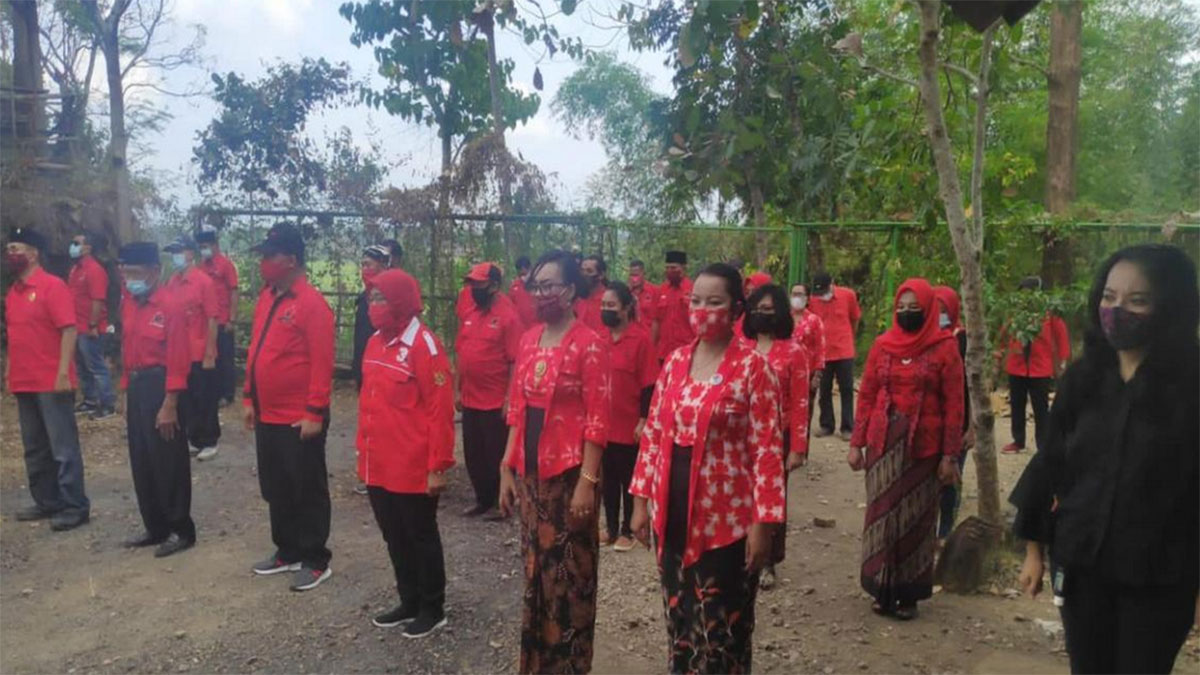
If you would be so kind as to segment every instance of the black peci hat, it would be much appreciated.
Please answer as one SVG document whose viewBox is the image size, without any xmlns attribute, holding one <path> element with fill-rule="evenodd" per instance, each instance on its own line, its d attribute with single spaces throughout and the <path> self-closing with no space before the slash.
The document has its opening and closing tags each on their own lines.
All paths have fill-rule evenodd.
<svg viewBox="0 0 1200 675">
<path fill-rule="evenodd" d="M 172 253 L 181 252 L 185 250 L 195 251 L 197 248 L 197 244 L 190 236 L 184 235 L 180 235 L 163 247 L 163 252 Z"/>
<path fill-rule="evenodd" d="M 820 272 L 813 276 L 812 287 L 812 291 L 814 295 L 820 295 L 829 290 L 832 284 L 832 276 L 827 272 Z"/>
<path fill-rule="evenodd" d="M 47 244 L 45 237 L 35 230 L 28 228 L 16 228 L 10 235 L 8 239 L 8 243 L 19 243 L 34 247 L 40 251 L 45 251 Z"/>
<path fill-rule="evenodd" d="M 305 244 L 301 233 L 298 227 L 286 221 L 281 221 L 276 223 L 270 228 L 264 241 L 251 249 L 265 256 L 281 253 L 296 256 L 299 261 L 303 263 L 305 251 Z"/>
<path fill-rule="evenodd" d="M 665 256 L 665 262 L 669 264 L 674 264 L 687 265 L 687 253 L 683 251 L 672 250 L 670 251 L 666 251 Z"/>
<path fill-rule="evenodd" d="M 118 253 L 118 262 L 122 265 L 160 265 L 159 248 L 154 242 L 146 241 L 138 241 L 121 246 Z"/>
</svg>

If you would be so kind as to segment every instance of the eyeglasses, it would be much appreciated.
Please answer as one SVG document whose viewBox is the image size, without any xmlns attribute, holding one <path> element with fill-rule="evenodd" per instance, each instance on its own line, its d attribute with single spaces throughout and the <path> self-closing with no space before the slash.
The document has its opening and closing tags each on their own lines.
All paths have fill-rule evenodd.
<svg viewBox="0 0 1200 675">
<path fill-rule="evenodd" d="M 559 282 L 541 282 L 543 283 L 531 284 L 527 287 L 531 294 L 537 296 L 542 296 L 553 295 L 559 293 L 568 286 L 568 284 Z"/>
</svg>

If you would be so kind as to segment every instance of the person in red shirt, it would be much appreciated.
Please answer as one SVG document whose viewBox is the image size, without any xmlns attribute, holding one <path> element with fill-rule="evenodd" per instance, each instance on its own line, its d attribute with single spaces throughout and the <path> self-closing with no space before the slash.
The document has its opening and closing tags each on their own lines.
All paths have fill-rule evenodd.
<svg viewBox="0 0 1200 675">
<path fill-rule="evenodd" d="M 657 349 L 657 354 L 660 361 L 667 359 L 674 350 L 692 342 L 695 336 L 688 321 L 688 310 L 692 289 L 692 281 L 686 277 L 687 254 L 682 251 L 667 251 L 665 268 L 666 280 L 659 288 L 658 298 L 655 304 L 655 320 L 652 333 Z"/>
<path fill-rule="evenodd" d="M 612 399 L 608 344 L 571 312 L 577 291 L 583 283 L 575 256 L 563 251 L 552 251 L 542 256 L 534 267 L 529 289 L 535 299 L 540 324 L 524 333 L 510 388 L 507 421 L 510 427 L 501 474 L 500 508 L 503 515 L 511 513 L 519 490 L 525 582 L 519 673 L 590 672 L 593 652 L 599 547 L 597 510 L 602 447 L 608 441 Z"/>
<path fill-rule="evenodd" d="M 1017 337 L 1010 337 L 1011 328 L 1006 326 L 997 342 L 1006 349 L 1005 371 L 1008 376 L 1011 410 L 1011 429 L 1013 441 L 1002 448 L 1001 453 L 1014 454 L 1026 449 L 1026 401 L 1031 403 L 1034 416 L 1035 440 L 1040 441 L 1049 409 L 1049 394 L 1055 378 L 1064 371 L 1070 356 L 1070 343 L 1066 325 L 1062 318 L 1047 312 L 1036 336 L 1028 343 Z M 1042 290 L 1042 280 L 1037 277 L 1027 277 L 1019 283 L 1020 292 L 1034 292 Z"/>
<path fill-rule="evenodd" d="M 961 301 L 956 291 L 946 286 L 935 286 L 934 291 L 939 311 L 939 327 L 949 332 L 955 340 L 959 355 L 965 361 L 967 342 L 966 332 L 960 321 L 960 313 Z M 952 533 L 961 499 L 961 487 L 957 482 L 942 486 L 939 501 L 939 511 L 937 535 L 942 542 Z M 971 407 L 967 379 L 964 371 L 963 390 L 963 432 L 962 451 L 957 458 L 960 476 L 965 464 L 966 454 L 974 444 L 974 435 L 971 431 Z"/>
<path fill-rule="evenodd" d="M 536 312 L 533 300 L 526 287 L 531 267 L 530 259 L 526 256 L 520 256 L 515 263 L 517 274 L 509 288 L 508 297 L 515 309 L 524 329 L 531 327 L 537 322 Z"/>
<path fill-rule="evenodd" d="M 161 272 L 158 247 L 152 242 L 132 242 L 119 250 L 120 269 L 125 291 L 121 305 L 123 372 L 120 387 L 126 391 L 126 418 L 131 470 L 144 532 L 125 542 L 127 547 L 156 546 L 155 557 L 164 557 L 192 547 L 196 539 L 196 529 L 190 514 L 192 484 L 185 426 L 187 410 L 179 405 L 180 396 L 186 388 L 191 366 L 189 326 L 184 309 L 173 294 L 160 282 Z"/>
<path fill-rule="evenodd" d="M 403 635 L 409 638 L 421 638 L 446 625 L 444 606 L 446 580 L 443 550 L 437 522 L 438 499 L 446 483 L 445 472 L 454 465 L 454 408 L 449 360 L 440 341 L 418 318 L 423 308 L 418 283 L 403 270 L 393 269 L 381 273 L 368 281 L 371 323 L 378 329 L 369 339 L 363 361 L 363 385 L 359 393 L 357 446 L 359 477 L 367 485 L 369 499 L 392 563 L 401 605 L 373 618 L 374 625 L 387 628 L 406 624 Z"/>
<path fill-rule="evenodd" d="M 814 434 L 820 437 L 831 435 L 835 429 L 832 395 L 833 384 L 836 379 L 841 401 L 841 418 L 840 435 L 843 440 L 848 440 L 854 427 L 854 391 L 855 337 L 862 315 L 856 293 L 848 288 L 834 285 L 829 273 L 818 273 L 813 280 L 813 293 L 807 307 L 820 318 L 823 324 L 825 341 L 825 367 L 820 385 L 819 398 L 820 408 L 819 427 Z"/>
<path fill-rule="evenodd" d="M 649 331 L 637 321 L 635 300 L 630 288 L 622 282 L 609 282 L 603 298 L 601 314 L 610 341 L 613 410 L 611 414 L 609 436 L 602 458 L 603 474 L 603 493 L 606 521 L 606 531 L 601 543 L 619 552 L 630 551 L 634 545 L 631 526 L 633 496 L 628 491 L 637 457 L 637 447 L 647 416 L 658 371 L 658 362 Z"/>
<path fill-rule="evenodd" d="M 805 284 L 797 284 L 791 287 L 789 302 L 794 325 L 793 338 L 799 341 L 809 355 L 810 360 L 809 367 L 811 383 L 809 414 L 811 420 L 813 405 L 813 397 L 818 391 L 825 365 L 825 354 L 826 346 L 823 320 L 809 309 L 809 293 Z"/>
<path fill-rule="evenodd" d="M 856 421 L 847 460 L 853 471 L 866 470 L 867 509 L 864 524 L 861 584 L 875 599 L 874 612 L 904 620 L 917 617 L 917 602 L 932 596 L 939 486 L 959 481 L 958 457 L 962 450 L 963 386 L 963 364 L 952 334 L 939 326 L 937 303 L 932 286 L 922 278 L 906 280 L 897 291 L 893 327 L 876 339 L 868 355 L 861 385 Z"/>
<path fill-rule="evenodd" d="M 369 317 L 369 285 L 371 280 L 380 273 L 390 268 L 390 254 L 387 246 L 380 244 L 373 244 L 363 248 L 360 266 L 360 274 L 364 289 L 355 299 L 355 318 L 353 332 L 353 351 L 351 368 L 357 389 L 361 389 L 362 379 L 362 361 L 367 342 L 376 329 L 371 323 Z M 365 486 L 360 493 L 366 494 Z"/>
<path fill-rule="evenodd" d="M 484 262 L 473 266 L 465 278 L 471 300 L 459 313 L 459 326 L 455 342 L 457 382 L 457 407 L 462 413 L 463 452 L 468 474 L 477 500 L 463 515 L 470 517 L 486 514 L 498 505 L 501 461 L 508 432 L 503 413 L 511 369 L 518 355 L 523 326 L 512 305 L 499 291 L 502 280 L 501 270 L 495 264 Z"/>
<path fill-rule="evenodd" d="M 260 489 L 269 507 L 272 538 L 277 551 L 252 567 L 257 575 L 292 572 L 291 590 L 309 591 L 332 576 L 328 546 L 331 511 L 325 454 L 334 361 L 334 315 L 322 294 L 309 284 L 305 272 L 305 244 L 298 227 L 283 220 L 273 225 L 264 241 L 253 249 L 261 255 L 260 274 L 264 284 L 256 304 L 245 378 L 243 419 L 246 429 L 254 431 Z"/>
<path fill-rule="evenodd" d="M 780 409 L 783 428 L 783 453 L 785 460 L 785 469 L 788 473 L 805 464 L 808 452 L 809 398 L 810 392 L 809 355 L 801 342 L 793 338 L 794 326 L 786 295 L 782 287 L 769 283 L 758 287 L 747 297 L 746 306 L 750 308 L 744 326 L 744 339 L 749 346 L 765 356 L 780 383 Z M 784 560 L 786 549 L 786 526 L 780 526 L 775 532 L 770 562 L 760 574 L 760 589 L 771 589 L 776 583 L 775 566 Z"/>
<path fill-rule="evenodd" d="M 104 356 L 103 336 L 107 329 L 108 273 L 93 255 L 97 237 L 94 233 L 85 232 L 74 236 L 69 249 L 73 264 L 68 277 L 68 285 L 74 300 L 77 338 L 76 364 L 84 399 L 75 407 L 76 413 L 88 413 L 91 420 L 105 419 L 115 414 L 115 393 L 110 372 Z"/>
<path fill-rule="evenodd" d="M 212 229 L 202 229 L 194 236 L 199 247 L 200 259 L 199 269 L 206 273 L 214 283 L 218 312 L 217 320 L 218 326 L 216 345 L 217 350 L 216 365 L 217 393 L 219 400 L 227 404 L 233 402 L 235 391 L 234 351 L 235 339 L 234 330 L 239 304 L 238 273 L 236 267 L 230 259 L 222 254 L 216 231 Z"/>
<path fill-rule="evenodd" d="M 661 580 L 669 641 L 669 672 L 734 673 L 750 671 L 755 607 L 760 571 L 770 560 L 773 533 L 785 519 L 785 478 L 783 462 L 779 383 L 766 357 L 735 337 L 732 324 L 745 308 L 741 275 L 729 264 L 715 263 L 705 268 L 696 279 L 689 303 L 689 319 L 697 340 L 674 351 L 659 374 L 630 490 L 635 497 L 633 528 L 636 538 L 648 545 L 653 531 Z"/>
<path fill-rule="evenodd" d="M 593 254 L 583 259 L 581 266 L 581 272 L 586 290 L 586 294 L 581 294 L 575 305 L 575 313 L 577 318 L 598 334 L 605 333 L 605 327 L 600 317 L 602 300 L 608 282 L 607 277 L 607 266 L 602 256 L 597 254 Z"/>
<path fill-rule="evenodd" d="M 659 287 L 649 282 L 645 276 L 645 263 L 639 259 L 632 259 L 629 264 L 629 276 L 628 285 L 635 298 L 637 322 L 644 327 L 651 336 L 652 344 L 657 301 L 659 291 Z"/>
<path fill-rule="evenodd" d="M 76 377 L 73 358 L 76 339 L 76 318 L 70 291 L 62 280 L 45 272 L 39 263 L 48 243 L 41 234 L 32 229 L 18 228 L 12 232 L 5 246 L 5 271 L 16 276 L 5 297 L 5 324 L 8 340 L 8 357 L 5 361 L 7 387 L 16 397 L 29 487 L 34 504 L 16 512 L 17 521 L 48 519 L 53 530 L 69 530 L 88 521 L 91 507 L 84 488 L 84 466 L 73 408 Z"/>
<path fill-rule="evenodd" d="M 197 244 L 189 236 L 180 236 L 162 250 L 171 255 L 173 273 L 165 285 L 187 317 L 189 336 L 189 351 L 192 362 L 187 388 L 181 398 L 181 404 L 184 409 L 185 430 L 193 456 L 202 461 L 216 457 L 220 435 L 219 410 L 219 394 L 216 368 L 217 340 L 219 312 L 216 287 L 212 279 L 195 265 Z"/>
</svg>

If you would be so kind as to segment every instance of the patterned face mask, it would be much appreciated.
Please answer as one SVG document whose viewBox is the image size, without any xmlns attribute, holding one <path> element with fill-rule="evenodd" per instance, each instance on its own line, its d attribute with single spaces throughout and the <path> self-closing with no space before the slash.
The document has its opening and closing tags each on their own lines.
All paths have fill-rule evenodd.
<svg viewBox="0 0 1200 675">
<path fill-rule="evenodd" d="M 689 323 L 694 333 L 702 340 L 717 340 L 728 336 L 732 331 L 732 321 L 729 307 L 701 307 L 689 309 Z"/>
</svg>

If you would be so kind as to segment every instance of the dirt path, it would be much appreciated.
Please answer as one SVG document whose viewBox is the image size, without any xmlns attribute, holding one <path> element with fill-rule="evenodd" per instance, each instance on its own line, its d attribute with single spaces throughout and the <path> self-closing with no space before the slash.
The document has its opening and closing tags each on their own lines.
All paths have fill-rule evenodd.
<svg viewBox="0 0 1200 675">
<path fill-rule="evenodd" d="M 259 497 L 252 446 L 238 423 L 236 407 L 224 410 L 221 453 L 215 461 L 193 465 L 193 514 L 200 532 L 196 549 L 162 561 L 119 544 L 140 528 L 127 462 L 123 419 L 81 423 L 93 522 L 71 533 L 51 533 L 44 523 L 18 523 L 7 516 L 28 499 L 13 400 L 6 396 L 0 405 L 0 615 L 0 672 L 507 672 L 514 671 L 520 615 L 519 548 L 515 523 L 491 524 L 460 518 L 470 491 L 462 466 L 455 468 L 440 516 L 447 559 L 449 628 L 436 637 L 415 643 L 370 625 L 369 616 L 394 604 L 395 592 L 385 551 L 365 498 L 353 493 L 353 394 L 338 389 L 328 453 L 333 499 L 333 578 L 315 592 L 291 594 L 282 578 L 254 578 L 248 566 L 271 551 L 265 505 Z M 1007 599 L 1002 593 L 961 596 L 939 594 L 923 605 L 921 619 L 905 625 L 874 616 L 856 581 L 863 482 L 845 468 L 843 442 L 818 440 L 809 468 L 793 474 L 788 559 L 780 568 L 780 587 L 760 596 L 754 668 L 766 672 L 989 672 L 1060 673 L 1068 670 L 1060 641 L 1045 635 L 1035 620 L 1058 621 L 1050 600 Z M 662 672 L 665 652 L 660 597 L 650 552 L 613 553 L 602 552 L 595 670 L 605 673 Z M 1177 666 L 1179 672 L 1197 672 L 1200 649 L 1194 636 Z M 1001 457 L 1006 491 L 1026 458 Z M 813 516 L 835 519 L 834 528 L 812 528 Z M 968 489 L 965 511 L 973 509 L 973 489 Z M 968 461 L 966 485 L 974 481 Z"/>
</svg>

